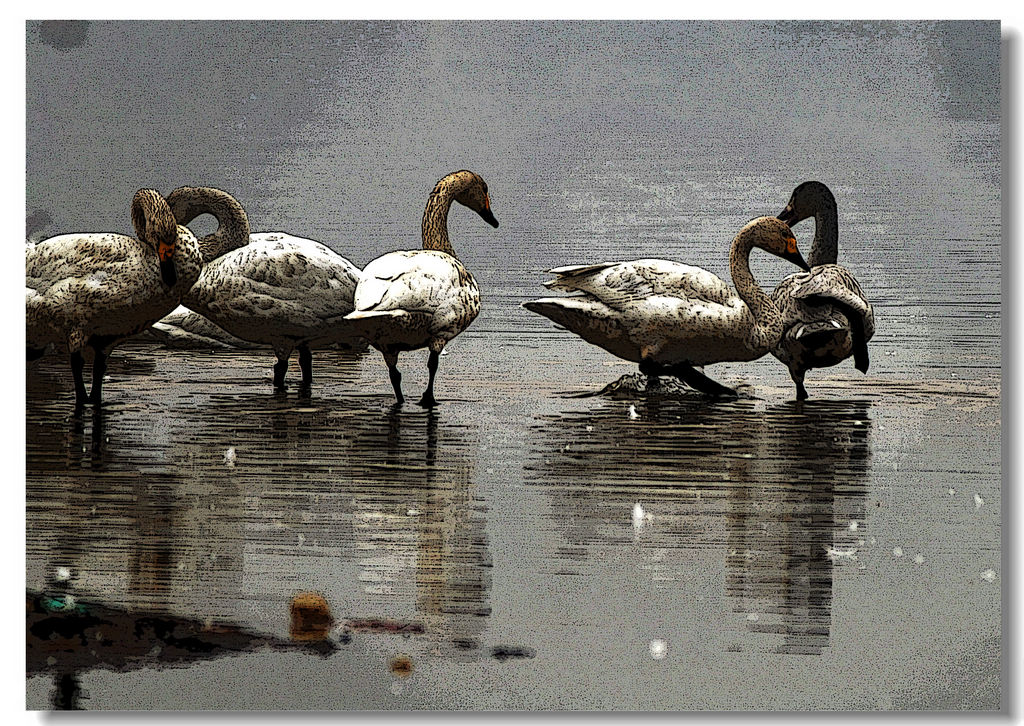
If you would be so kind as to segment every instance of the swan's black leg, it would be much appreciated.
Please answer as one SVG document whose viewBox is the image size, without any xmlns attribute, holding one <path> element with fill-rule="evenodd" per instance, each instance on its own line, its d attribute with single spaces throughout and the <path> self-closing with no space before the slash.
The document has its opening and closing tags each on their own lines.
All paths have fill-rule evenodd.
<svg viewBox="0 0 1024 726">
<path fill-rule="evenodd" d="M 74 383 L 76 401 L 76 405 L 84 405 L 88 400 L 88 396 L 83 378 L 84 359 L 80 351 L 71 352 L 70 360 Z"/>
<path fill-rule="evenodd" d="M 312 382 L 312 357 L 311 352 L 306 344 L 298 345 L 299 359 L 299 363 L 302 376 L 301 385 L 303 389 L 310 389 Z"/>
<path fill-rule="evenodd" d="M 642 374 L 647 377 L 646 389 L 649 390 L 657 385 L 658 378 L 665 373 L 665 367 L 661 364 L 657 363 L 649 358 L 644 358 L 639 363 L 639 369 Z"/>
<path fill-rule="evenodd" d="M 426 408 L 432 408 L 438 404 L 434 396 L 433 390 L 435 377 L 438 368 L 439 360 L 439 353 L 432 350 L 429 355 L 428 362 L 429 379 L 427 388 L 420 400 L 419 405 Z"/>
<path fill-rule="evenodd" d="M 675 364 L 668 368 L 668 372 L 681 380 L 696 390 L 715 397 L 736 398 L 738 394 L 733 390 L 713 380 L 686 364 Z"/>
<path fill-rule="evenodd" d="M 102 383 L 106 368 L 107 356 L 101 347 L 94 347 L 94 359 L 93 368 L 92 389 L 90 399 L 94 406 L 101 406 L 102 390 Z"/>
<path fill-rule="evenodd" d="M 804 386 L 804 382 L 805 370 L 793 367 L 795 368 L 790 368 L 791 377 L 796 386 L 796 399 L 801 401 L 808 399 L 808 394 Z"/>
<path fill-rule="evenodd" d="M 390 380 L 394 390 L 397 402 L 400 404 L 404 403 L 404 397 L 401 390 L 401 374 L 397 367 L 398 356 L 398 352 L 389 352 L 383 354 L 385 362 L 388 368 Z"/>
<path fill-rule="evenodd" d="M 274 366 L 274 375 L 273 384 L 276 391 L 283 391 L 286 389 L 285 380 L 285 376 L 288 366 L 288 360 L 291 350 L 284 353 L 277 351 L 277 361 Z"/>
</svg>

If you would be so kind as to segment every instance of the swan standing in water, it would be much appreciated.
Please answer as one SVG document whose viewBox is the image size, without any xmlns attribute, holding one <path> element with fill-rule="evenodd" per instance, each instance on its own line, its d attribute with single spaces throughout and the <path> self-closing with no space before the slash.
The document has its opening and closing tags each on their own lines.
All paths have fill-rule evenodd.
<svg viewBox="0 0 1024 726">
<path fill-rule="evenodd" d="M 778 309 L 756 283 L 749 268 L 749 254 L 755 246 L 807 269 L 789 226 L 775 218 L 761 217 L 746 224 L 735 237 L 730 248 L 730 269 L 735 291 L 717 276 L 698 267 L 657 259 L 562 267 L 548 271 L 558 277 L 545 285 L 550 288 L 579 294 L 568 297 L 546 298 L 524 303 L 524 307 L 546 317 L 618 357 L 639 363 L 641 372 L 649 376 L 674 375 L 695 389 L 711 395 L 734 397 L 736 393 L 693 368 L 718 362 L 755 360 L 769 351 L 783 331 Z"/>
<path fill-rule="evenodd" d="M 167 201 L 153 189 L 140 189 L 134 196 L 130 214 L 139 239 L 117 234 L 65 234 L 26 247 L 26 342 L 29 361 L 42 356 L 49 344 L 65 345 L 70 356 L 77 406 L 89 401 L 100 406 L 107 357 L 118 342 L 145 329 L 175 308 L 199 277 L 202 263 L 198 242 L 187 228 L 177 225 Z M 88 396 L 83 379 L 83 349 L 88 346 L 94 350 L 92 392 Z"/>
<path fill-rule="evenodd" d="M 428 347 L 430 351 L 428 360 L 429 382 L 419 404 L 428 408 L 436 405 L 433 389 L 440 354 L 446 344 L 469 326 L 479 312 L 479 291 L 475 279 L 456 257 L 448 237 L 447 216 L 453 200 L 475 211 L 493 227 L 498 227 L 498 222 L 491 211 L 486 182 L 474 172 L 463 170 L 448 175 L 439 181 L 430 195 L 422 220 L 423 250 L 391 252 L 370 262 L 363 270 L 363 279 L 355 290 L 355 310 L 347 319 L 360 321 L 361 334 L 383 354 L 398 403 L 404 402 L 401 386 L 401 374 L 397 366 L 399 352 Z"/>
<path fill-rule="evenodd" d="M 316 241 L 277 232 L 250 234 L 247 217 L 241 205 L 228 193 L 211 187 L 180 187 L 167 198 L 179 224 L 187 224 L 205 212 L 217 217 L 219 229 L 199 241 L 206 264 L 198 281 L 182 303 L 240 340 L 272 347 L 278 359 L 274 367 L 274 388 L 284 390 L 289 356 L 298 348 L 303 390 L 308 390 L 312 382 L 312 348 L 332 343 L 354 348 L 360 341 L 351 324 L 343 318 L 354 309 L 353 296 L 362 272 L 351 262 Z"/>
<path fill-rule="evenodd" d="M 811 271 L 791 275 L 782 281 L 771 296 L 783 318 L 783 335 L 770 352 L 787 366 L 797 389 L 797 400 L 809 397 L 803 383 L 807 369 L 833 366 L 853 355 L 857 369 L 866 374 L 869 364 L 867 344 L 874 332 L 873 310 L 853 275 L 843 267 L 836 264 L 838 256 L 838 225 L 836 201 L 828 186 L 816 181 L 808 181 L 795 188 L 786 207 L 777 217 L 792 226 L 810 217 L 815 217 L 815 235 L 810 254 Z"/>
</svg>

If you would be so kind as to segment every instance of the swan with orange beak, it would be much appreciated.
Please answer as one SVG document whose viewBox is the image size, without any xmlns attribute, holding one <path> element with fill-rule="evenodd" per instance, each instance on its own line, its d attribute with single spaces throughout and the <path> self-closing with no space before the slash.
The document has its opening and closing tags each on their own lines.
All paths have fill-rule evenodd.
<svg viewBox="0 0 1024 726">
<path fill-rule="evenodd" d="M 64 346 L 70 357 L 77 406 L 89 402 L 99 406 L 107 356 L 120 341 L 146 329 L 174 309 L 197 280 L 203 264 L 197 240 L 187 227 L 178 226 L 166 200 L 154 189 L 140 189 L 132 200 L 131 215 L 138 238 L 112 233 L 81 233 L 60 235 L 26 247 L 26 343 L 28 360 L 39 358 L 50 345 Z M 82 373 L 86 347 L 94 352 L 92 392 L 87 395 Z"/>
</svg>

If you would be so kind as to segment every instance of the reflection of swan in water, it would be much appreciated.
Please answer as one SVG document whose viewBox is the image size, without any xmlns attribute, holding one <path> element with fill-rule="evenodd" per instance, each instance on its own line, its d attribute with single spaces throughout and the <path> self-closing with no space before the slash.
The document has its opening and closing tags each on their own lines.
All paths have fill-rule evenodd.
<svg viewBox="0 0 1024 726">
<path fill-rule="evenodd" d="M 712 411 L 700 402 L 654 398 L 633 403 L 636 419 L 630 416 L 625 402 L 606 401 L 592 409 L 543 418 L 532 430 L 535 448 L 526 464 L 527 482 L 548 488 L 564 538 L 557 554 L 600 570 L 601 564 L 590 560 L 590 549 L 625 545 L 633 540 L 629 519 L 634 504 L 641 500 L 656 524 L 644 534 L 643 545 L 653 551 L 668 549 L 726 550 L 725 591 L 743 617 L 739 622 L 746 633 L 782 633 L 781 652 L 819 652 L 829 638 L 833 567 L 848 565 L 862 535 L 870 433 L 869 406 L 863 402 L 837 401 L 788 404 L 759 411 L 756 403 L 744 401 L 715 406 Z M 722 613 L 722 619 L 732 624 L 734 615 Z M 642 514 L 633 526 L 646 527 Z M 850 521 L 858 521 L 858 531 L 849 530 Z"/>
<path fill-rule="evenodd" d="M 438 648 L 456 654 L 477 649 L 489 613 L 490 555 L 484 520 L 474 506 L 473 461 L 469 455 L 470 444 L 459 429 L 441 424 L 435 409 L 423 414 L 409 413 L 396 406 L 386 412 L 387 426 L 366 436 L 359 448 L 383 453 L 383 465 L 363 472 L 364 480 L 352 493 L 356 504 L 356 547 L 365 551 L 360 576 L 365 588 L 388 614 L 394 607 L 403 610 L 411 600 L 415 603 L 415 617 L 422 620 L 429 637 L 435 638 Z M 412 593 L 404 589 L 409 581 L 416 583 Z M 385 441 L 377 441 L 383 432 Z"/>
<path fill-rule="evenodd" d="M 862 532 L 867 481 L 866 471 L 870 456 L 868 404 L 841 401 L 812 406 L 786 405 L 769 410 L 773 426 L 771 448 L 775 453 L 762 466 L 754 465 L 750 482 L 730 489 L 726 591 L 735 600 L 735 611 L 744 613 L 748 632 L 781 637 L 782 643 L 764 645 L 777 653 L 818 654 L 829 643 L 834 566 L 853 566 Z"/>
</svg>

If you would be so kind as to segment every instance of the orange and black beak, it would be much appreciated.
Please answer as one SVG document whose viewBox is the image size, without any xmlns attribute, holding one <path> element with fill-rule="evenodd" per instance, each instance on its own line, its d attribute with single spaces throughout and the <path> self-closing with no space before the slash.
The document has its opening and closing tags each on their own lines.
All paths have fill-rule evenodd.
<svg viewBox="0 0 1024 726">
<path fill-rule="evenodd" d="M 780 256 L 784 259 L 793 263 L 805 271 L 810 271 L 811 268 L 801 255 L 795 237 L 791 236 L 787 240 L 787 247 L 785 253 Z"/>
<path fill-rule="evenodd" d="M 484 209 L 478 212 L 483 219 L 493 227 L 496 228 L 499 226 L 499 222 L 494 216 L 490 208 L 489 195 L 485 194 Z"/>
<path fill-rule="evenodd" d="M 176 270 L 173 259 L 175 248 L 174 244 L 168 244 L 161 242 L 158 245 L 158 253 L 160 260 L 160 266 L 161 276 L 163 280 L 169 287 L 173 287 L 177 281 L 177 277 Z"/>
</svg>

